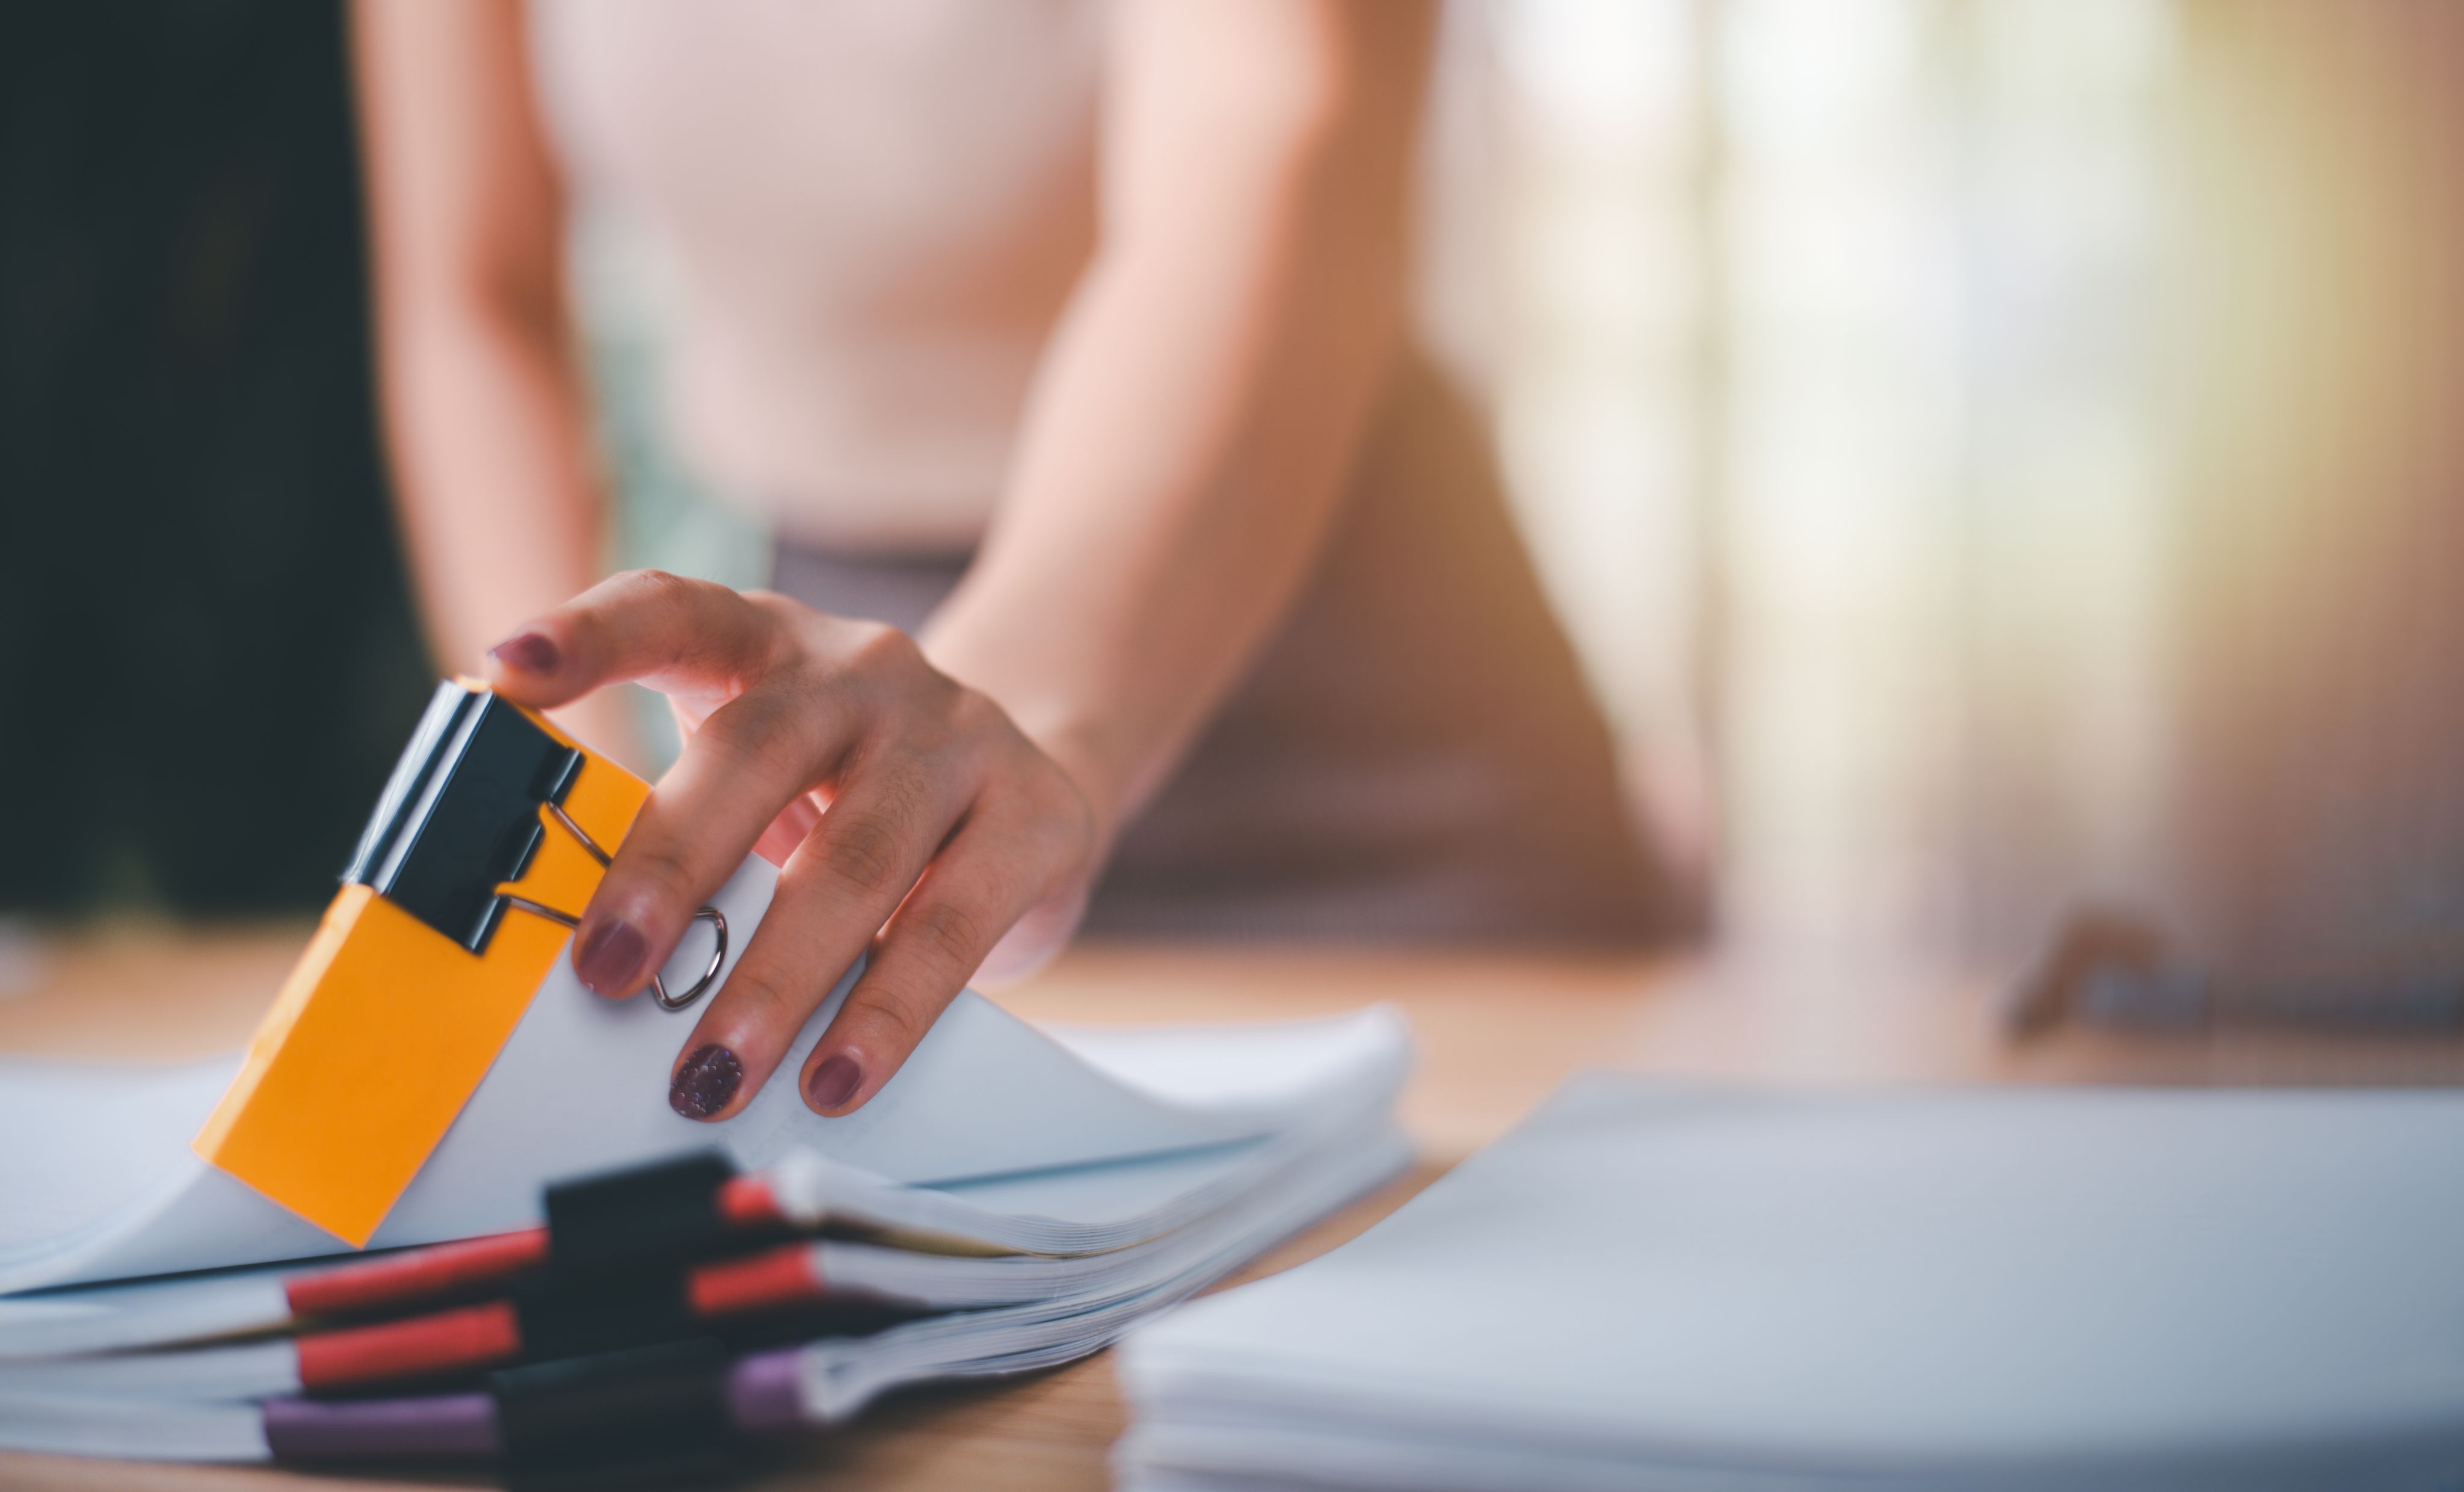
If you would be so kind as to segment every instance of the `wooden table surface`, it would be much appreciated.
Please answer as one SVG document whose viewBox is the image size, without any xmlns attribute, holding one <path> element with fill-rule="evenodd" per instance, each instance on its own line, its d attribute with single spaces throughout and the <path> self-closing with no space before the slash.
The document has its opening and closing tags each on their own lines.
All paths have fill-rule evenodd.
<svg viewBox="0 0 2464 1492">
<path fill-rule="evenodd" d="M 1922 971 L 1576 955 L 1113 946 L 1079 948 L 1038 979 L 996 998 L 1029 1020 L 1108 1021 L 1259 1020 L 1323 1014 L 1387 999 L 1404 1010 L 1420 1050 L 1401 1113 L 1422 1154 L 1413 1174 L 1263 1260 L 1243 1278 L 1294 1264 L 1358 1233 L 1465 1153 L 1509 1128 L 1569 1073 L 1585 1067 L 1781 1084 L 2090 1082 L 2213 1084 L 2464 1082 L 2464 1042 L 2255 1030 L 2154 1036 L 2068 1029 L 2016 1047 L 2003 1041 L 1986 984 Z M 244 1038 L 306 935 L 304 926 L 207 931 L 118 924 L 58 936 L 0 935 L 0 1052 L 173 1061 L 229 1048 Z M 905 1488 L 1085 1489 L 1106 1485 L 1105 1453 L 1124 1423 L 1107 1355 L 1018 1381 L 911 1393 L 881 1403 L 859 1424 L 779 1455 L 749 1484 L 764 1489 Z M 236 1492 L 438 1484 L 314 1477 L 258 1468 L 199 1468 L 0 1455 L 0 1487 Z"/>
</svg>

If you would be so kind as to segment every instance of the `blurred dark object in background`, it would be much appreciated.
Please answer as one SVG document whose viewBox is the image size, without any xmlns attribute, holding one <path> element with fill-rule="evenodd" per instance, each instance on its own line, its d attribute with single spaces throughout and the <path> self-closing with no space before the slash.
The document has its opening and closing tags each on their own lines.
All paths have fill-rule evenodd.
<svg viewBox="0 0 2464 1492">
<path fill-rule="evenodd" d="M 369 387 L 359 205 L 339 5 L 222 0 L 15 7 L 0 24 L 0 909 L 71 912 L 131 905 L 208 913 L 313 908 L 321 903 L 429 690 L 382 486 Z"/>
<path fill-rule="evenodd" d="M 2089 910 L 2075 916 L 2039 963 L 2022 977 L 2005 1007 L 2006 1027 L 2016 1038 L 2038 1036 L 2067 1021 L 2156 1030 L 2188 1031 L 2215 1026 L 2256 1025 L 2452 1034 L 2464 1030 L 2464 939 L 2451 934 L 2354 952 L 2331 947 L 2325 955 L 2305 957 L 2299 949 L 2252 966 L 2216 968 L 2186 960 L 2159 929 L 2126 912 Z"/>
</svg>

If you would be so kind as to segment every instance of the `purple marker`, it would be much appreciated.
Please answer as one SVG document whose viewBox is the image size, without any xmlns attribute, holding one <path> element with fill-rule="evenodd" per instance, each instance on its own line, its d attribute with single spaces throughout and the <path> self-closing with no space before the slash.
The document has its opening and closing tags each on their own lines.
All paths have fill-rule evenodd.
<svg viewBox="0 0 2464 1492">
<path fill-rule="evenodd" d="M 739 1360 L 729 1372 L 728 1400 L 731 1419 L 738 1431 L 753 1435 L 777 1436 L 803 1428 L 804 1423 L 799 1369 L 800 1348 L 754 1354 Z"/>
<path fill-rule="evenodd" d="M 399 1459 L 489 1460 L 501 1457 L 504 1448 L 496 1403 L 487 1393 L 463 1393 L 408 1397 L 335 1401 L 289 1397 L 265 1400 L 261 1407 L 265 1441 L 274 1459 L 285 1462 L 321 1462 Z M 753 1354 L 737 1362 L 726 1375 L 725 1403 L 729 1424 L 739 1433 L 777 1437 L 804 1425 L 796 1349 Z"/>
<path fill-rule="evenodd" d="M 415 1397 L 332 1402 L 295 1398 L 269 1399 L 262 1406 L 264 1435 L 271 1454 L 278 1462 L 418 1459 L 489 1459 L 501 1450 L 495 1403 L 485 1393 Z"/>
</svg>

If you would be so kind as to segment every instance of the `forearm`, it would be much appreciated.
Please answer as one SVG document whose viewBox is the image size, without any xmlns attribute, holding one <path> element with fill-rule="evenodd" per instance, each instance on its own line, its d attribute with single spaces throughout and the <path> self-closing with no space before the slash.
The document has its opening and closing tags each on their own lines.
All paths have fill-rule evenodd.
<svg viewBox="0 0 2464 1492">
<path fill-rule="evenodd" d="M 530 96 L 521 11 L 508 0 L 357 0 L 351 18 L 367 193 L 381 398 L 401 525 L 432 649 L 447 671 L 477 670 L 483 651 L 523 622 L 587 587 L 602 569 L 601 509 L 590 461 L 583 399 L 574 368 L 562 274 L 561 192 Z M 620 757 L 631 746 L 621 702 L 579 704 L 567 724 Z"/>
<path fill-rule="evenodd" d="M 553 338 L 462 309 L 439 308 L 390 326 L 384 337 L 381 384 L 399 520 L 432 655 L 444 673 L 480 672 L 482 653 L 524 623 L 593 584 L 605 570 L 604 518 L 580 395 Z M 637 762 L 638 731 L 621 691 L 579 701 L 558 712 L 559 722 L 619 761 Z"/>
<path fill-rule="evenodd" d="M 1098 269 L 1052 356 L 1013 484 L 977 566 L 927 636 L 928 651 L 944 669 L 1001 702 L 1027 732 L 1070 769 L 1111 822 L 1130 814 L 1151 794 L 1291 603 L 1323 542 L 1356 431 L 1387 359 L 1393 316 L 1341 299 L 1335 276 L 1302 266 L 1304 244 L 1259 245 L 1235 294 L 1193 286 L 1161 255 L 1129 254 Z"/>
<path fill-rule="evenodd" d="M 1406 7 L 1221 9 L 1214 33 L 1177 5 L 1148 8 L 1149 33 L 1130 39 L 1146 63 L 1117 111 L 1134 126 L 1111 144 L 1104 246 L 1045 361 L 1005 498 L 975 567 L 925 638 L 936 664 L 997 700 L 1074 775 L 1110 825 L 1132 813 L 1154 792 L 1287 610 L 1321 549 L 1372 405 L 1391 364 L 1402 318 L 1404 185 L 1426 14 Z"/>
<path fill-rule="evenodd" d="M 473 311 L 437 308 L 423 316 L 406 316 L 386 330 L 384 384 L 388 435 L 401 520 L 432 647 L 447 669 L 474 669 L 481 653 L 521 622 L 585 589 L 598 578 L 605 538 L 578 396 L 550 337 L 503 325 Z"/>
</svg>

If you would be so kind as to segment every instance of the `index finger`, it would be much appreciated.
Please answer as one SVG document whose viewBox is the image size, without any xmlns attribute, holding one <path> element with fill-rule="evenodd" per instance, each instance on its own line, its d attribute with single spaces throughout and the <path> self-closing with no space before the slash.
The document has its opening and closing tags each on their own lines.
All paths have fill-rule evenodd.
<svg viewBox="0 0 2464 1492">
<path fill-rule="evenodd" d="M 516 703 L 537 708 L 557 708 L 611 682 L 637 681 L 671 694 L 736 693 L 764 671 L 777 632 L 771 613 L 728 586 L 646 569 L 612 577 L 539 617 L 488 651 L 485 662 L 490 686 Z"/>
<path fill-rule="evenodd" d="M 793 675 L 784 672 L 725 705 L 687 740 L 681 755 L 647 799 L 582 914 L 574 938 L 573 965 L 585 985 L 605 997 L 623 998 L 633 994 L 670 957 L 697 908 L 725 883 L 785 806 L 832 773 L 861 725 L 856 713 L 793 687 Z"/>
</svg>

